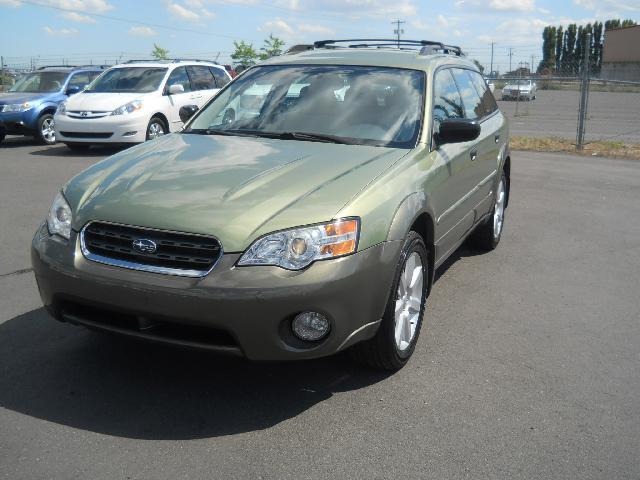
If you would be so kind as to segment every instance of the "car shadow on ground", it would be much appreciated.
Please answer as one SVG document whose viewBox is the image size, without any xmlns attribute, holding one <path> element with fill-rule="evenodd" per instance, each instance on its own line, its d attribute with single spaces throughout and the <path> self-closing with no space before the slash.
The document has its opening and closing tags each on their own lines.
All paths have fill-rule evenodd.
<svg viewBox="0 0 640 480">
<path fill-rule="evenodd" d="M 327 359 L 284 363 L 255 363 L 192 350 L 141 342 L 94 332 L 54 321 L 43 309 L 37 309 L 0 324 L 0 406 L 23 414 L 79 429 L 121 437 L 141 439 L 188 439 L 205 438 L 264 429 L 295 416 L 339 392 L 363 388 L 386 379 L 390 374 L 356 365 L 343 353 Z"/>
<path fill-rule="evenodd" d="M 338 392 L 357 390 L 387 379 L 391 373 L 366 368 L 352 361 L 346 352 L 325 359 L 282 363 L 261 363 L 219 356 L 206 352 L 138 341 L 94 332 L 55 321 L 40 307 L 0 324 L 0 407 L 52 422 L 84 430 L 127 438 L 172 440 L 206 438 L 264 429 L 296 416 Z M 459 259 L 483 253 L 463 245 L 436 271 L 436 282 Z"/>
</svg>

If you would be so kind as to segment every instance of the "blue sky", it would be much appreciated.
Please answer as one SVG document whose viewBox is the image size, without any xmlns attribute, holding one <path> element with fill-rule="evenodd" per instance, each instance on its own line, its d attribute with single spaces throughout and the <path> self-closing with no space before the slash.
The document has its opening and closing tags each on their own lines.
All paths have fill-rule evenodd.
<svg viewBox="0 0 640 480">
<path fill-rule="evenodd" d="M 250 41 L 258 48 L 266 36 L 272 33 L 282 38 L 290 45 L 324 38 L 387 37 L 393 34 L 392 20 L 402 19 L 405 38 L 438 40 L 463 46 L 468 53 L 489 67 L 491 42 L 495 42 L 495 63 L 500 70 L 505 71 L 509 66 L 508 48 L 514 47 L 513 62 L 540 60 L 541 31 L 547 24 L 584 23 L 598 19 L 630 18 L 640 22 L 640 0 L 454 0 L 448 2 L 425 0 L 127 0 L 0 0 L 0 53 L 8 64 L 17 66 L 29 63 L 32 58 L 39 64 L 58 63 L 64 59 L 69 63 L 112 63 L 120 59 L 148 58 L 154 42 L 169 50 L 171 55 L 204 58 L 219 58 L 220 63 L 228 62 L 234 39 Z"/>
</svg>

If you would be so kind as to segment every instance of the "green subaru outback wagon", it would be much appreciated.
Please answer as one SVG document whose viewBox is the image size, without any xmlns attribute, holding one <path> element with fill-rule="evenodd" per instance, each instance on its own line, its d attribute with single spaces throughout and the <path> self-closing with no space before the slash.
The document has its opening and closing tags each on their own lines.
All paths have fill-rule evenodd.
<svg viewBox="0 0 640 480">
<path fill-rule="evenodd" d="M 414 350 L 425 316 L 425 303 L 434 279 L 434 271 L 469 237 L 479 248 L 491 250 L 500 242 L 509 195 L 510 156 L 507 125 L 480 73 L 458 48 L 431 41 L 332 40 L 301 47 L 247 70 L 200 109 L 186 104 L 181 110 L 182 119 L 190 118 L 183 130 L 118 153 L 80 173 L 62 188 L 32 243 L 32 261 L 43 304 L 55 319 L 108 332 L 237 355 L 256 360 L 310 359 L 349 349 L 357 359 L 384 369 L 401 369 Z"/>
</svg>

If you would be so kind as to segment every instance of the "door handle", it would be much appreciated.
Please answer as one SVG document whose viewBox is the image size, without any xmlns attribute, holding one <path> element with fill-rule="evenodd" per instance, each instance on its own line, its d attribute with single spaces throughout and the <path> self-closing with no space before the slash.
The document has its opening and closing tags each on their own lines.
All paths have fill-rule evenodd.
<svg viewBox="0 0 640 480">
<path fill-rule="evenodd" d="M 475 161 L 477 158 L 477 150 L 474 150 L 470 152 L 470 155 L 471 161 Z"/>
<path fill-rule="evenodd" d="M 494 138 L 495 139 L 495 143 L 499 143 L 500 139 L 500 135 L 498 134 L 496 134 Z"/>
</svg>

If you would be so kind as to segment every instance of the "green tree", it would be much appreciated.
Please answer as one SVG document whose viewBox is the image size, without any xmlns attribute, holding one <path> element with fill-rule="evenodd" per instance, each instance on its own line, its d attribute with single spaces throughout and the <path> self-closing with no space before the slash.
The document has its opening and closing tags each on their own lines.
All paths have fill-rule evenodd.
<svg viewBox="0 0 640 480">
<path fill-rule="evenodd" d="M 556 72 L 560 72 L 562 67 L 562 59 L 564 36 L 564 31 L 562 26 L 558 26 L 556 33 L 556 48 L 555 52 L 556 56 L 556 69 L 555 67 Z"/>
<path fill-rule="evenodd" d="M 230 55 L 236 65 L 241 65 L 247 67 L 255 64 L 259 57 L 258 53 L 254 49 L 252 44 L 247 43 L 243 41 L 238 42 L 234 41 L 234 45 L 235 51 Z"/>
<path fill-rule="evenodd" d="M 556 27 L 548 26 L 543 30 L 543 57 L 537 69 L 538 73 L 541 73 L 545 71 L 552 71 L 556 69 L 556 39 L 557 31 Z"/>
<path fill-rule="evenodd" d="M 565 32 L 563 48 L 562 59 L 562 65 L 561 69 L 563 74 L 570 74 L 574 73 L 576 40 L 577 36 L 577 24 L 569 24 Z"/>
<path fill-rule="evenodd" d="M 282 54 L 285 43 L 282 39 L 276 37 L 271 33 L 268 38 L 264 40 L 264 46 L 260 49 L 263 53 L 260 54 L 260 59 L 265 60 L 270 57 L 277 56 Z"/>
<path fill-rule="evenodd" d="M 168 60 L 169 58 L 169 50 L 165 49 L 154 43 L 154 48 L 151 54 L 151 55 L 154 59 L 161 60 Z"/>
</svg>

